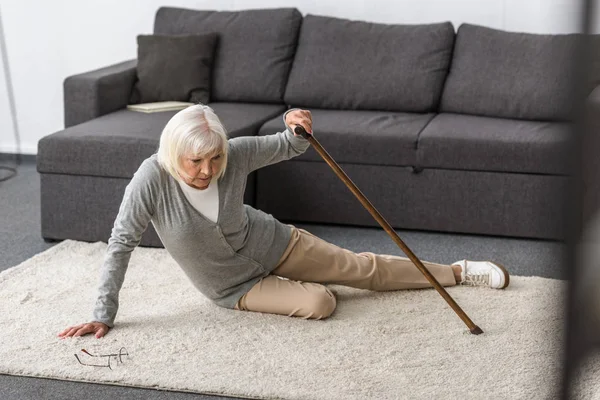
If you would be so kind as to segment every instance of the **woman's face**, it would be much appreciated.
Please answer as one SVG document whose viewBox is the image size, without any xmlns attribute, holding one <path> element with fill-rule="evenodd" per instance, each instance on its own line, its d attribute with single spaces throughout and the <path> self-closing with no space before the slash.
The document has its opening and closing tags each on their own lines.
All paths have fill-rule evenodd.
<svg viewBox="0 0 600 400">
<path fill-rule="evenodd" d="M 220 171 L 223 157 L 221 153 L 219 152 L 204 156 L 199 156 L 191 154 L 182 156 L 181 164 L 183 171 L 193 179 L 182 177 L 186 184 L 197 189 L 203 190 L 209 187 L 212 177 Z"/>
</svg>

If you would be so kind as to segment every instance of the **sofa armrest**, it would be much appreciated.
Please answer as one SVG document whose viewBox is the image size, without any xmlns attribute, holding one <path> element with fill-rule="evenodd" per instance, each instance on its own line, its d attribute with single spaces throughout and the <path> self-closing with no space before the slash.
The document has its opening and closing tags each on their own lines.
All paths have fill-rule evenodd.
<svg viewBox="0 0 600 400">
<path fill-rule="evenodd" d="M 136 72 L 137 60 L 131 60 L 80 74 L 67 77 L 64 81 L 64 119 L 65 127 L 76 125 L 108 113 L 124 108 L 129 102 L 130 95 L 136 79 Z"/>
</svg>

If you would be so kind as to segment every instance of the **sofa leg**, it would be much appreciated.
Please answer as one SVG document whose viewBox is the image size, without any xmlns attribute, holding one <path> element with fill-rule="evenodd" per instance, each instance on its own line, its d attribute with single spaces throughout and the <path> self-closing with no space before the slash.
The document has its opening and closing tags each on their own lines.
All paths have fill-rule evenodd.
<svg viewBox="0 0 600 400">
<path fill-rule="evenodd" d="M 44 237 L 43 239 L 45 243 L 57 243 L 63 241 L 59 239 L 46 238 Z"/>
</svg>

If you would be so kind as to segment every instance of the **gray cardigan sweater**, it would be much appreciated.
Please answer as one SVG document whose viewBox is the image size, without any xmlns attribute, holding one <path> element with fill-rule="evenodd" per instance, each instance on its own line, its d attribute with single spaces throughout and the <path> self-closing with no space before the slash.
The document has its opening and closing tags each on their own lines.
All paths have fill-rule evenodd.
<svg viewBox="0 0 600 400">
<path fill-rule="evenodd" d="M 218 182 L 219 206 L 217 224 L 206 218 L 189 203 L 177 181 L 159 165 L 155 154 L 144 160 L 127 187 L 109 240 L 93 315 L 93 320 L 113 327 L 119 304 L 119 292 L 122 286 L 131 253 L 139 243 L 148 223 L 152 223 L 165 248 L 200 292 L 219 306 L 230 308 L 261 279 L 275 269 L 289 242 L 292 230 L 270 215 L 242 203 L 248 174 L 256 169 L 294 157 L 306 151 L 310 144 L 306 139 L 292 134 L 288 128 L 283 132 L 265 136 L 232 138 L 228 140 L 228 161 L 225 173 Z"/>
</svg>

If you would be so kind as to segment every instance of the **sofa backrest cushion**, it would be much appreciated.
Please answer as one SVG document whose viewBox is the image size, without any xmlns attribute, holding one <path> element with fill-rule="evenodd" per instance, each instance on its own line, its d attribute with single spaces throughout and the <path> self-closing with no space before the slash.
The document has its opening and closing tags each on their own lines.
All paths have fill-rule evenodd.
<svg viewBox="0 0 600 400">
<path fill-rule="evenodd" d="M 581 36 L 576 34 L 558 35 L 548 35 L 510 32 L 469 24 L 462 24 L 458 29 L 453 57 L 449 75 L 445 85 L 441 105 L 441 111 L 496 117 L 544 121 L 555 121 L 568 120 L 572 105 L 573 69 L 577 43 Z"/>
<path fill-rule="evenodd" d="M 211 101 L 282 103 L 287 79 L 297 43 L 302 16 L 296 8 L 286 8 L 259 10 L 227 11 L 203 11 L 169 7 L 161 7 L 155 15 L 154 33 L 170 35 L 185 34 L 198 34 L 214 32 L 219 34 L 214 57 L 212 85 L 210 97 Z"/>
<path fill-rule="evenodd" d="M 206 103 L 210 102 L 210 88 L 215 45 L 217 40 L 217 35 L 214 33 L 201 35 L 138 35 L 137 80 L 134 86 L 130 102 L 134 104 L 167 101 L 197 102 Z"/>
<path fill-rule="evenodd" d="M 420 112 L 432 111 L 438 106 L 444 81 L 448 71 L 455 33 L 451 22 L 419 25 L 390 25 L 319 16 L 309 14 L 303 19 L 298 46 L 284 98 L 287 104 L 302 106 L 335 109 L 351 109 Z"/>
</svg>

